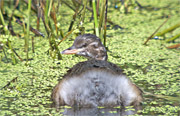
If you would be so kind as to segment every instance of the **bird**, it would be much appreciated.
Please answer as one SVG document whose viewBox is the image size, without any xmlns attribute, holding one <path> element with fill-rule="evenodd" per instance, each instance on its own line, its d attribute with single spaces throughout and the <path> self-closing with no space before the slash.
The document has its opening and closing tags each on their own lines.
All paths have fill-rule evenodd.
<svg viewBox="0 0 180 116">
<path fill-rule="evenodd" d="M 52 92 L 51 97 L 55 107 L 64 106 L 64 105 L 82 107 L 96 107 L 100 106 L 104 107 L 129 106 L 133 106 L 135 107 L 140 105 L 143 100 L 142 94 L 142 90 L 137 86 L 124 74 L 122 69 L 115 64 L 107 61 L 108 57 L 106 48 L 105 48 L 100 39 L 100 38 L 95 35 L 91 34 L 84 34 L 76 37 L 72 46 L 68 48 L 61 52 L 63 54 L 74 54 L 86 57 L 89 60 L 81 62 L 76 64 L 71 68 L 67 72 L 59 82 L 54 88 Z"/>
</svg>

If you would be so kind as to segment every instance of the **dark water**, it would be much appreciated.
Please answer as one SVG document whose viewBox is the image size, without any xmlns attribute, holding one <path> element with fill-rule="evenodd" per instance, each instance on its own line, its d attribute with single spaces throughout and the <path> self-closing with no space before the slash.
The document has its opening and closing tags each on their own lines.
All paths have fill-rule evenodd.
<svg viewBox="0 0 180 116">
<path fill-rule="evenodd" d="M 117 116 L 132 115 L 137 113 L 137 111 L 135 109 L 131 108 L 132 109 L 128 108 L 127 109 L 123 108 L 81 108 L 79 109 L 75 108 L 77 109 L 71 108 L 65 108 L 63 113 L 62 111 L 60 114 L 71 116 Z"/>
<path fill-rule="evenodd" d="M 130 107 L 125 108 L 119 107 L 121 108 L 65 108 L 61 107 L 60 109 L 57 109 L 57 112 L 62 115 L 73 116 L 116 116 L 133 115 L 135 114 L 140 115 L 165 115 L 164 113 L 160 111 L 151 110 L 145 111 L 147 112 L 142 112 L 143 109 L 147 107 L 162 107 L 166 105 L 175 106 L 173 107 L 180 106 L 179 97 L 175 96 L 164 96 L 148 95 L 145 93 L 144 97 L 144 101 L 139 108 L 134 108 L 130 106 Z M 180 111 L 179 111 L 174 114 L 177 114 L 179 116 L 180 116 Z M 150 102 L 155 101 L 158 103 L 153 104 Z M 59 112 L 59 110 L 62 110 L 62 112 Z M 138 109 L 140 110 L 137 110 Z"/>
</svg>

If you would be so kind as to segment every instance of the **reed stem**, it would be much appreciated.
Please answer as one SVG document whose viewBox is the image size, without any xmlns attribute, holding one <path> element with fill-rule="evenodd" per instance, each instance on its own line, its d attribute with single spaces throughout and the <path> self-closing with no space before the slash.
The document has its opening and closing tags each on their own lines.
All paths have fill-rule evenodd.
<svg viewBox="0 0 180 116">
<path fill-rule="evenodd" d="M 94 17 L 95 29 L 96 36 L 100 37 L 99 36 L 99 31 L 97 18 L 96 5 L 95 0 L 92 0 L 93 10 Z"/>
<path fill-rule="evenodd" d="M 9 37 L 7 39 L 7 45 L 8 47 L 11 51 L 10 55 L 11 53 L 12 63 L 15 64 L 16 64 L 16 60 L 15 57 L 11 43 L 11 40 L 10 42 Z M 4 18 L 0 9 L 0 18 L 4 28 L 5 35 L 8 35 L 9 36 L 8 31 L 7 25 L 6 24 L 4 20 Z M 3 48 L 3 50 L 4 50 L 4 49 Z M 4 51 L 4 53 L 5 53 L 5 52 Z M 7 58 L 7 57 L 6 56 L 6 58 Z"/>
<path fill-rule="evenodd" d="M 26 58 L 26 66 L 29 58 L 28 52 L 29 44 L 30 27 L 30 19 L 31 7 L 32 1 L 30 0 L 28 0 L 28 18 L 27 27 L 26 31 L 27 29 L 26 33 L 25 44 Z"/>
</svg>

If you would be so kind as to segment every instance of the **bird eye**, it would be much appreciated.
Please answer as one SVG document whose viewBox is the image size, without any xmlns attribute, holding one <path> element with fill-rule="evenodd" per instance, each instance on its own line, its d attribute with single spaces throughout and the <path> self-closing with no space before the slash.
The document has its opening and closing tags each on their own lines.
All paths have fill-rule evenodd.
<svg viewBox="0 0 180 116">
<path fill-rule="evenodd" d="M 86 43 L 82 45 L 82 47 L 86 47 L 88 45 Z"/>
<path fill-rule="evenodd" d="M 98 47 L 95 43 L 93 46 L 94 48 L 98 48 Z"/>
</svg>

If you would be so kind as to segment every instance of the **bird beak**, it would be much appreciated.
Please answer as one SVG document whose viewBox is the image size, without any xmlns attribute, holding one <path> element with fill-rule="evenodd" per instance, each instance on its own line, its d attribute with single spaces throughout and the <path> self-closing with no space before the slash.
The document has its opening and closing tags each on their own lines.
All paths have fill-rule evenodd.
<svg viewBox="0 0 180 116">
<path fill-rule="evenodd" d="M 62 50 L 61 54 L 74 54 L 78 53 L 78 50 L 76 49 L 69 50 L 67 49 L 63 51 Z"/>
<path fill-rule="evenodd" d="M 61 54 L 76 54 L 81 51 L 83 50 L 81 49 L 76 49 L 71 47 L 61 52 Z"/>
</svg>

